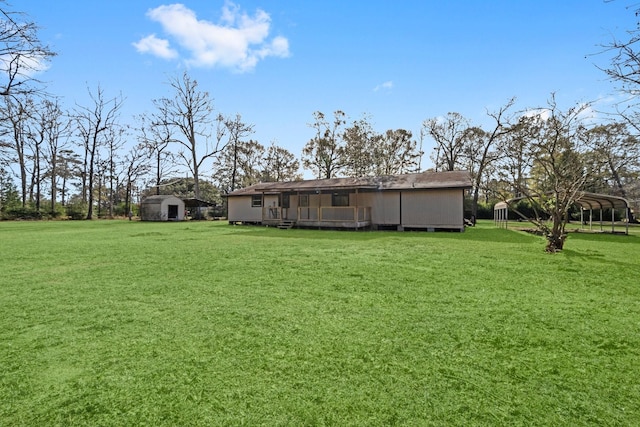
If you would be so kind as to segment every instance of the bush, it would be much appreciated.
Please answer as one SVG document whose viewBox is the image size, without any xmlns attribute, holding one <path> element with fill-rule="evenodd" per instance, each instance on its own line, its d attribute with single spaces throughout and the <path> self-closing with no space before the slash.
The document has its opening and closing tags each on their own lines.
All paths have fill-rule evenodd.
<svg viewBox="0 0 640 427">
<path fill-rule="evenodd" d="M 76 202 L 66 205 L 66 213 L 69 219 L 76 220 L 80 220 L 85 219 L 88 211 L 86 203 L 81 202 Z"/>
<path fill-rule="evenodd" d="M 13 206 L 6 209 L 4 213 L 4 219 L 18 219 L 29 220 L 42 219 L 42 213 L 29 206 Z"/>
<path fill-rule="evenodd" d="M 482 203 L 478 203 L 477 212 L 477 219 L 493 219 L 494 211 L 493 213 L 494 208 L 494 204 L 488 203 L 489 204 Z"/>
</svg>

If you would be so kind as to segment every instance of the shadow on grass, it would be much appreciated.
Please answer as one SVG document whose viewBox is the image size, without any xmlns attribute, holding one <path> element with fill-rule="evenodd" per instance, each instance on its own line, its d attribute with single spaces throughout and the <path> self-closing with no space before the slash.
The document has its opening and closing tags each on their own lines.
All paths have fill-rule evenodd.
<svg viewBox="0 0 640 427">
<path fill-rule="evenodd" d="M 571 232 L 569 235 L 569 239 L 581 240 L 586 241 L 592 241 L 612 243 L 636 244 L 640 244 L 640 237 L 635 235 L 616 234 L 606 233 L 577 232 Z"/>
<path fill-rule="evenodd" d="M 535 243 L 540 237 L 513 230 L 507 230 L 490 227 L 467 228 L 464 232 L 454 232 L 438 231 L 434 232 L 422 231 L 402 231 L 341 230 L 297 229 L 280 230 L 274 227 L 243 225 L 241 226 L 229 226 L 234 228 L 230 230 L 228 234 L 236 234 L 244 236 L 292 239 L 315 239 L 343 241 L 348 240 L 362 240 L 360 241 L 396 238 L 411 240 L 416 239 L 431 240 L 476 241 L 506 243 Z"/>
</svg>

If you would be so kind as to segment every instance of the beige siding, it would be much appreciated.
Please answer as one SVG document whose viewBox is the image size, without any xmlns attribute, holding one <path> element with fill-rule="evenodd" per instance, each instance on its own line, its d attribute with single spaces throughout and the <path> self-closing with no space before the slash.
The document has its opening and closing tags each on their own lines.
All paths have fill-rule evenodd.
<svg viewBox="0 0 640 427">
<path fill-rule="evenodd" d="M 231 222 L 241 221 L 252 222 L 260 222 L 262 219 L 262 208 L 258 207 L 251 207 L 251 196 L 240 196 L 236 197 L 228 197 L 228 220 Z"/>
<path fill-rule="evenodd" d="M 279 205 L 279 196 L 277 195 L 265 195 L 263 201 L 264 206 L 267 207 L 278 207 Z"/>
<path fill-rule="evenodd" d="M 406 191 L 402 193 L 402 227 L 435 228 L 464 228 L 463 215 L 463 191 L 460 189 L 444 189 L 438 190 Z"/>
<path fill-rule="evenodd" d="M 298 196 L 295 194 L 290 194 L 289 199 L 289 209 L 283 208 L 282 211 L 282 218 L 286 220 L 296 220 L 297 218 Z"/>
<path fill-rule="evenodd" d="M 359 194 L 359 206 L 371 207 L 371 220 L 373 224 L 380 225 L 396 225 L 400 224 L 400 193 L 396 191 L 391 192 L 368 192 Z"/>
</svg>

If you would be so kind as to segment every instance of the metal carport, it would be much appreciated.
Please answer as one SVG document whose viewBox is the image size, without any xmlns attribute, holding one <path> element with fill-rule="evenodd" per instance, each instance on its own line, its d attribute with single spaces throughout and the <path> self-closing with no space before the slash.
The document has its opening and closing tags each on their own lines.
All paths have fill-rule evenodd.
<svg viewBox="0 0 640 427">
<path fill-rule="evenodd" d="M 624 210 L 625 220 L 625 234 L 628 234 L 629 222 L 629 202 L 625 199 L 621 197 L 595 193 L 583 192 L 580 197 L 574 203 L 580 207 L 581 221 L 581 226 L 585 224 L 584 215 L 585 211 L 589 211 L 589 229 L 593 230 L 593 210 L 597 208 L 600 212 L 599 217 L 600 231 L 604 231 L 603 224 L 603 209 L 611 209 L 611 233 L 615 233 L 615 210 L 619 209 Z M 496 225 L 503 228 L 507 228 L 508 224 L 508 209 L 509 204 L 526 198 L 527 197 L 520 197 L 497 203 L 494 207 L 494 221 Z"/>
<path fill-rule="evenodd" d="M 628 234 L 629 214 L 629 203 L 625 198 L 603 194 L 591 193 L 585 192 L 575 203 L 581 207 L 581 224 L 584 225 L 584 215 L 585 211 L 589 211 L 589 229 L 593 230 L 593 209 L 599 209 L 599 217 L 600 231 L 603 231 L 603 209 L 611 209 L 611 232 L 615 234 L 615 209 L 624 209 L 625 215 L 625 234 Z"/>
</svg>

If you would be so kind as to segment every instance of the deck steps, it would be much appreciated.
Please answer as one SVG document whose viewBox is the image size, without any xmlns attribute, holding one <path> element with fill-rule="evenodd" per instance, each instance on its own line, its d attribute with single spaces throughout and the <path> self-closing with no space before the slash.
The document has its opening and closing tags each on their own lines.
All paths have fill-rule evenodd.
<svg viewBox="0 0 640 427">
<path fill-rule="evenodd" d="M 295 225 L 295 221 L 291 220 L 281 220 L 277 227 L 280 229 L 290 229 L 294 227 Z"/>
</svg>

